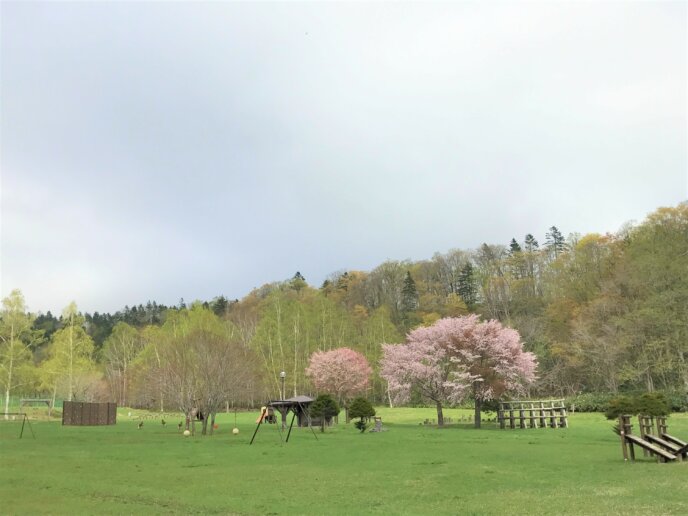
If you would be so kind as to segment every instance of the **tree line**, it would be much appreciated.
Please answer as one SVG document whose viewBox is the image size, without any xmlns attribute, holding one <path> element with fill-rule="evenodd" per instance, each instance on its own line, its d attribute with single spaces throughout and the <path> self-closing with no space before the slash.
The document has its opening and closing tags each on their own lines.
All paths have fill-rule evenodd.
<svg viewBox="0 0 688 516">
<path fill-rule="evenodd" d="M 688 204 L 659 209 L 638 225 L 628 225 L 615 234 L 564 235 L 552 225 L 542 245 L 530 234 L 505 244 L 484 244 L 472 250 L 454 249 L 421 261 L 388 260 L 370 271 L 345 270 L 333 273 L 320 285 L 310 285 L 299 271 L 288 280 L 265 284 L 238 301 L 220 296 L 210 301 L 166 306 L 151 302 L 112 313 L 81 313 L 73 302 L 59 315 L 30 313 L 20 291 L 13 291 L 3 302 L 0 324 L 0 383 L 6 404 L 12 394 L 39 393 L 65 399 L 113 399 L 123 405 L 161 408 L 189 404 L 203 405 L 210 414 L 221 405 L 257 406 L 281 393 L 280 372 L 285 371 L 285 394 L 314 393 L 314 385 L 305 372 L 313 353 L 346 347 L 362 354 L 374 369 L 366 394 L 376 402 L 390 402 L 390 393 L 379 367 L 386 343 L 400 343 L 414 329 L 430 326 L 442 318 L 475 314 L 519 331 L 527 352 L 535 353 L 538 363 L 537 377 L 529 393 L 566 396 L 582 392 L 688 391 Z M 224 382 L 222 389 L 201 388 L 205 384 Z"/>
</svg>

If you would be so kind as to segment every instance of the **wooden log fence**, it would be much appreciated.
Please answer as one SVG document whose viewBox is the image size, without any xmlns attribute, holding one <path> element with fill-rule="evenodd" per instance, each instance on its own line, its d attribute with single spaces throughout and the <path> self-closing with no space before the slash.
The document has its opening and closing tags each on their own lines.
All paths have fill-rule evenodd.
<svg viewBox="0 0 688 516">
<path fill-rule="evenodd" d="M 655 419 L 650 416 L 639 415 L 639 424 L 640 436 L 632 435 L 631 415 L 619 415 L 618 431 L 621 441 L 623 457 L 625 461 L 635 461 L 635 446 L 640 447 L 646 456 L 654 456 L 658 462 L 664 462 L 681 461 L 688 457 L 688 443 L 666 433 L 666 419 L 657 417 L 657 423 L 658 435 L 653 435 Z"/>
<path fill-rule="evenodd" d="M 653 435 L 654 429 L 654 417 L 650 416 L 638 415 L 639 424 L 640 438 L 647 441 L 647 435 Z M 643 449 L 643 453 L 645 457 L 651 456 L 651 452 L 647 449 Z"/>
<path fill-rule="evenodd" d="M 117 407 L 117 403 L 97 403 L 77 402 L 63 401 L 62 425 L 67 426 L 87 426 L 110 425 L 116 424 Z"/>
<path fill-rule="evenodd" d="M 503 402 L 499 402 L 499 407 L 497 415 L 497 419 L 501 429 L 509 428 L 512 429 L 519 428 L 523 429 L 528 428 L 568 428 L 568 418 L 566 409 L 563 398 L 555 400 L 515 400 Z"/>
<path fill-rule="evenodd" d="M 664 416 L 658 416 L 656 419 L 657 431 L 659 436 L 666 434 L 667 434 L 667 430 L 666 417 Z"/>
</svg>

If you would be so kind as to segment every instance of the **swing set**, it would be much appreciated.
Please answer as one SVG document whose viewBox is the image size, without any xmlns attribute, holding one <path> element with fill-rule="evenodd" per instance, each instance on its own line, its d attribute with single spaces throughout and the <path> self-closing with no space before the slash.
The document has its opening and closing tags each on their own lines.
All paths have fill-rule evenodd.
<svg viewBox="0 0 688 516">
<path fill-rule="evenodd" d="M 261 426 L 267 423 L 277 423 L 274 411 L 280 412 L 282 418 L 282 423 L 278 428 L 281 442 L 288 442 L 295 420 L 298 420 L 298 427 L 308 426 L 311 430 L 316 440 L 318 440 L 317 436 L 312 428 L 309 407 L 314 400 L 306 396 L 298 396 L 285 400 L 275 400 L 268 402 L 265 406 L 261 408 L 261 413 L 258 419 L 256 428 L 249 444 L 252 445 Z M 292 412 L 292 417 L 285 440 L 283 437 L 283 432 L 286 428 L 286 420 L 289 412 Z"/>
<path fill-rule="evenodd" d="M 24 429 L 26 424 L 28 423 L 28 427 L 34 439 L 36 438 L 33 429 L 26 413 L 22 412 L 11 412 L 5 414 L 7 420 L 7 416 L 12 416 L 12 421 L 16 421 L 16 417 L 19 416 L 21 417 L 21 426 L 19 434 L 20 440 L 23 436 Z"/>
</svg>

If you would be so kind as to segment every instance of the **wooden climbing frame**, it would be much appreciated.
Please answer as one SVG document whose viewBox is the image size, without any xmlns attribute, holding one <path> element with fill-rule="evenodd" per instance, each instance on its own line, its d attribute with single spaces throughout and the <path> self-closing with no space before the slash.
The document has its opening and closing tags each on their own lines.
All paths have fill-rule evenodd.
<svg viewBox="0 0 688 516">
<path fill-rule="evenodd" d="M 568 428 L 568 418 L 566 409 L 563 398 L 555 400 L 516 400 L 500 402 L 497 417 L 498 422 L 501 429 L 510 428 L 510 429 L 521 428 Z"/>
<path fill-rule="evenodd" d="M 635 461 L 635 453 L 634 446 L 640 447 L 646 456 L 653 456 L 660 462 L 681 461 L 688 457 L 688 443 L 666 433 L 666 419 L 657 417 L 657 435 L 652 434 L 655 428 L 653 416 L 639 415 L 639 423 L 640 435 L 632 435 L 631 415 L 620 415 L 618 426 L 624 460 Z"/>
</svg>

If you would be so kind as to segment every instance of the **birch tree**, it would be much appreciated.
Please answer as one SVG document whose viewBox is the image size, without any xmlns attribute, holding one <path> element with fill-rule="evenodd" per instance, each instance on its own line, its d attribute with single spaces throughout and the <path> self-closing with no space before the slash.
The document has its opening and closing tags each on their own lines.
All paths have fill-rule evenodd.
<svg viewBox="0 0 688 516">
<path fill-rule="evenodd" d="M 0 383 L 4 388 L 5 418 L 7 419 L 11 394 L 13 390 L 22 385 L 27 376 L 26 369 L 31 366 L 32 354 L 30 348 L 33 341 L 31 329 L 34 317 L 27 313 L 24 298 L 20 290 L 15 289 L 2 302 L 2 307 L 0 326 Z"/>
<path fill-rule="evenodd" d="M 84 318 L 78 313 L 76 302 L 72 302 L 63 310 L 63 328 L 54 333 L 52 337 L 49 360 L 51 365 L 50 370 L 55 372 L 54 382 L 64 382 L 68 401 L 72 401 L 78 376 L 92 371 L 95 365 L 93 359 L 94 346 L 93 341 L 83 328 Z"/>
<path fill-rule="evenodd" d="M 231 321 L 222 321 L 211 311 L 197 304 L 189 310 L 181 311 L 167 321 L 163 328 L 165 339 L 159 350 L 162 378 L 161 384 L 167 399 L 176 404 L 183 413 L 187 414 L 189 421 L 193 422 L 195 415 L 200 411 L 204 416 L 202 433 L 207 434 L 209 422 L 211 435 L 216 413 L 246 384 L 253 372 L 252 363 L 254 358 L 247 355 L 238 330 Z"/>
<path fill-rule="evenodd" d="M 120 406 L 127 406 L 129 400 L 128 395 L 131 371 L 131 364 L 142 348 L 143 342 L 139 332 L 133 327 L 123 322 L 118 322 L 115 326 L 111 335 L 106 339 L 103 349 L 103 355 L 106 373 L 110 386 L 117 399 Z"/>
</svg>

